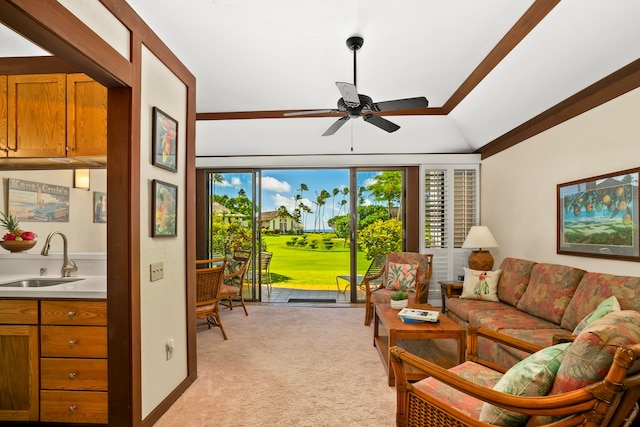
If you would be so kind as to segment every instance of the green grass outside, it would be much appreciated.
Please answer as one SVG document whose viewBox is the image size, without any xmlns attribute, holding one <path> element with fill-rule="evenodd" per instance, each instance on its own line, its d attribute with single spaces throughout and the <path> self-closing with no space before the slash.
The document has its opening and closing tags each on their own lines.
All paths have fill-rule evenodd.
<svg viewBox="0 0 640 427">
<path fill-rule="evenodd" d="M 267 245 L 267 250 L 273 253 L 270 267 L 273 286 L 302 289 L 309 289 L 317 285 L 330 286 L 335 286 L 337 275 L 349 275 L 349 246 L 344 247 L 344 239 L 332 239 L 334 246 L 329 250 L 325 249 L 321 240 L 324 235 L 320 233 L 308 233 L 307 241 L 319 240 L 318 246 L 315 250 L 308 247 L 288 246 L 286 242 L 291 241 L 294 236 L 288 235 L 263 235 L 263 239 Z M 364 274 L 370 263 L 362 252 L 358 252 L 358 274 Z M 339 284 L 342 288 L 345 283 Z"/>
</svg>

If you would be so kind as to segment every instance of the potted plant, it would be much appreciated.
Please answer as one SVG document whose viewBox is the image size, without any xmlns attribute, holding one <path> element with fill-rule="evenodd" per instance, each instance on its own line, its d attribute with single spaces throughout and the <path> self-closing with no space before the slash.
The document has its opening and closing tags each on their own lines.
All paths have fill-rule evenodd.
<svg viewBox="0 0 640 427">
<path fill-rule="evenodd" d="M 397 309 L 401 309 L 407 307 L 408 303 L 409 294 L 406 290 L 402 289 L 391 294 L 390 297 L 391 301 L 390 302 L 392 308 Z"/>
<path fill-rule="evenodd" d="M 0 246 L 11 252 L 20 252 L 28 250 L 34 247 L 36 243 L 36 234 L 30 231 L 25 231 L 20 228 L 20 224 L 16 217 L 10 213 L 7 215 L 0 211 L 0 225 L 6 229 L 7 231 L 0 241 Z"/>
</svg>

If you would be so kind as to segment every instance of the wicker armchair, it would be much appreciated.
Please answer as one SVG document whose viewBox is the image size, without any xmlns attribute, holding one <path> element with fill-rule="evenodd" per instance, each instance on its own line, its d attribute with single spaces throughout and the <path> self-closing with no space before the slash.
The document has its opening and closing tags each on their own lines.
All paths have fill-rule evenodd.
<svg viewBox="0 0 640 427">
<path fill-rule="evenodd" d="M 221 304 L 232 310 L 234 306 L 242 306 L 247 317 L 248 313 L 244 302 L 243 289 L 247 268 L 251 259 L 251 251 L 238 250 L 233 253 L 232 258 L 228 261 L 224 277 L 221 295 Z"/>
<path fill-rule="evenodd" d="M 396 377 L 397 401 L 397 426 L 438 426 L 492 426 L 479 420 L 479 408 L 484 402 L 527 416 L 551 416 L 563 418 L 552 424 L 531 423 L 535 425 L 552 425 L 556 427 L 579 426 L 622 426 L 633 419 L 637 406 L 636 402 L 640 394 L 640 373 L 628 373 L 632 365 L 640 359 L 640 343 L 617 348 L 612 364 L 605 379 L 590 385 L 560 394 L 532 397 L 517 396 L 493 390 L 492 386 L 504 373 L 485 366 L 482 360 L 474 356 L 478 337 L 484 337 L 505 345 L 534 353 L 539 348 L 530 344 L 487 329 L 470 327 L 468 331 L 469 344 L 468 348 L 469 356 L 466 362 L 448 370 L 412 354 L 398 346 L 390 349 L 392 366 Z M 413 385 L 407 381 L 406 365 L 422 370 L 431 376 Z M 429 388 L 437 391 L 433 393 L 426 392 Z"/>
<path fill-rule="evenodd" d="M 422 293 L 427 293 L 432 275 L 433 261 L 433 255 L 408 252 L 398 252 L 386 254 L 386 262 L 378 274 L 365 276 L 363 280 L 363 284 L 365 291 L 365 318 L 364 325 L 369 326 L 373 317 L 374 309 L 374 305 L 378 303 L 389 303 L 391 294 L 395 291 L 386 288 L 388 273 L 389 269 L 387 267 L 389 263 L 418 265 L 418 270 L 416 274 L 416 281 L 415 292 L 411 292 L 409 299 L 409 303 L 416 302 L 414 303 L 424 302 L 421 298 Z"/>
<path fill-rule="evenodd" d="M 226 264 L 226 258 L 215 258 L 217 259 L 196 260 L 196 320 L 202 320 L 197 323 L 197 327 L 206 325 L 209 329 L 213 326 L 219 327 L 225 341 L 227 337 L 219 315 L 219 304 L 222 286 L 224 271 Z"/>
</svg>

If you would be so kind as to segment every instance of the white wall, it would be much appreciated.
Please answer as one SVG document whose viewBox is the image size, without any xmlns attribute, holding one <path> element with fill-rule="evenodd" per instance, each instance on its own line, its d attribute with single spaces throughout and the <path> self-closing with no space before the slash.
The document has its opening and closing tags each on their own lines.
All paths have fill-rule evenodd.
<svg viewBox="0 0 640 427">
<path fill-rule="evenodd" d="M 187 377 L 187 345 L 185 263 L 185 177 L 186 105 L 187 94 L 185 85 L 149 51 L 143 47 L 142 54 L 141 129 L 141 175 L 140 180 L 141 212 L 140 271 L 142 374 L 142 417 L 146 417 L 156 406 Z M 178 122 L 177 152 L 178 172 L 174 173 L 151 165 L 152 109 L 155 105 Z M 151 237 L 151 183 L 154 178 L 178 186 L 177 237 Z M 164 279 L 150 283 L 150 263 L 164 262 Z M 165 346 L 168 339 L 174 339 L 175 347 L 173 358 L 167 361 Z"/>
<path fill-rule="evenodd" d="M 95 191 L 106 192 L 106 170 L 102 169 L 90 170 L 90 191 L 73 189 L 73 170 L 40 170 L 18 171 L 6 170 L 0 170 L 0 176 L 2 180 L 2 191 L 0 191 L 0 210 L 6 212 L 8 208 L 7 201 L 8 193 L 8 178 L 12 178 L 36 182 L 69 187 L 69 222 L 63 222 L 21 221 L 21 225 L 24 230 L 34 231 L 38 236 L 38 245 L 28 252 L 35 253 L 40 251 L 48 234 L 53 231 L 61 231 L 68 237 L 68 252 L 106 252 L 106 223 L 93 223 L 93 199 Z M 62 252 L 63 247 L 62 240 L 56 237 L 51 241 L 51 252 Z M 0 236 L 4 234 L 5 230 L 1 229 Z"/>
<path fill-rule="evenodd" d="M 640 121 L 638 115 L 640 108 L 640 89 L 636 89 L 577 117 L 483 161 L 481 165 L 481 222 L 492 230 L 501 247 L 491 250 L 498 266 L 504 257 L 514 257 L 573 266 L 591 271 L 615 274 L 640 276 L 640 263 L 596 258 L 561 255 L 556 253 L 557 184 L 614 172 L 640 166 Z"/>
</svg>

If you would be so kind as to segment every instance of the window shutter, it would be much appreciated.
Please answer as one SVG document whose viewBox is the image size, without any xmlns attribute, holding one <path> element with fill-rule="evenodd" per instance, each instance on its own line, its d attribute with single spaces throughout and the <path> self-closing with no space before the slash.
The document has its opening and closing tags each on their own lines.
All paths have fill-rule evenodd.
<svg viewBox="0 0 640 427">
<path fill-rule="evenodd" d="M 476 170 L 457 169 L 453 171 L 454 177 L 453 226 L 453 243 L 455 248 L 461 248 L 471 226 L 477 225 L 477 190 Z"/>
<path fill-rule="evenodd" d="M 425 174 L 425 248 L 443 248 L 447 247 L 446 217 L 447 193 L 447 177 L 446 170 L 428 170 Z"/>
</svg>

